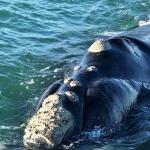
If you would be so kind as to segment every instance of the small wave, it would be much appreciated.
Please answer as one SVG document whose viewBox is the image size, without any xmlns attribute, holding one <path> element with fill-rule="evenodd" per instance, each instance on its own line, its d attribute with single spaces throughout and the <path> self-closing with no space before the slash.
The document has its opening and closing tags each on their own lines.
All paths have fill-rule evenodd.
<svg viewBox="0 0 150 150">
<path fill-rule="evenodd" d="M 62 68 L 56 68 L 56 70 L 55 68 L 53 72 L 56 73 L 62 70 L 60 69 Z"/>
<path fill-rule="evenodd" d="M 102 35 L 109 36 L 113 36 L 123 33 L 123 31 L 121 32 L 103 32 Z"/>
<path fill-rule="evenodd" d="M 30 85 L 35 83 L 34 79 L 31 79 L 31 80 L 19 83 L 21 84 L 19 85 L 25 86 L 26 85 Z"/>
<path fill-rule="evenodd" d="M 22 128 L 22 126 L 0 126 L 0 130 L 17 130 Z"/>
<path fill-rule="evenodd" d="M 46 67 L 40 70 L 40 72 L 42 72 L 50 69 L 49 65 L 48 67 Z"/>
</svg>

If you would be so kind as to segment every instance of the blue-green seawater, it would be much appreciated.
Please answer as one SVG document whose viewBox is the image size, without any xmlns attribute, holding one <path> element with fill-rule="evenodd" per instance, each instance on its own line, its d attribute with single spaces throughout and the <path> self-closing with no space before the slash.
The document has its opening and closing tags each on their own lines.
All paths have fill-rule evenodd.
<svg viewBox="0 0 150 150">
<path fill-rule="evenodd" d="M 0 149 L 15 149 L 20 150 L 24 149 L 22 139 L 24 126 L 22 126 L 33 113 L 39 98 L 43 91 L 54 81 L 60 79 L 67 70 L 77 64 L 84 54 L 86 53 L 87 49 L 97 36 L 98 37 L 100 34 L 113 32 L 124 31 L 136 27 L 142 15 L 143 17 L 149 17 L 150 11 L 150 0 L 0 0 Z M 97 141 L 87 141 L 77 142 L 68 148 L 70 149 L 94 150 L 105 149 L 112 150 L 141 148 L 150 149 L 149 141 L 150 137 L 150 108 L 149 104 L 141 104 L 130 114 L 129 118 L 130 122 L 124 123 L 118 133 L 109 138 Z"/>
</svg>

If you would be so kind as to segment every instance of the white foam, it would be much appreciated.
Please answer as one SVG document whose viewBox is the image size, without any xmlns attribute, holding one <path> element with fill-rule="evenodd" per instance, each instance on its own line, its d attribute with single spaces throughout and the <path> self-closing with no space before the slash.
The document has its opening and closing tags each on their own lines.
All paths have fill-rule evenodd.
<svg viewBox="0 0 150 150">
<path fill-rule="evenodd" d="M 113 36 L 123 33 L 123 31 L 119 31 L 121 32 L 103 32 L 102 35 L 107 36 Z"/>
<path fill-rule="evenodd" d="M 0 126 L 0 130 L 13 130 L 20 129 L 22 127 L 16 126 Z"/>
<path fill-rule="evenodd" d="M 23 82 L 22 82 L 19 84 L 23 86 L 30 85 L 31 85 L 35 83 L 34 79 L 31 79 L 31 80 Z"/>
<path fill-rule="evenodd" d="M 96 128 L 98 129 L 92 129 L 91 131 L 87 132 L 83 132 L 84 135 L 89 139 L 96 140 L 100 140 L 98 139 L 104 135 L 104 129 L 100 128 Z"/>
<path fill-rule="evenodd" d="M 2 125 L 0 126 L 0 130 L 15 130 L 23 128 L 25 125 L 25 123 L 22 124 L 18 126 L 6 126 Z M 1 150 L 1 149 L 0 148 L 0 150 Z"/>
<path fill-rule="evenodd" d="M 47 70 L 51 68 L 49 67 L 50 66 L 46 67 L 40 70 L 42 72 Z"/>
<path fill-rule="evenodd" d="M 139 21 L 138 25 L 141 26 L 142 26 L 150 24 L 150 20 L 144 20 L 146 21 L 142 20 L 140 21 Z"/>
<path fill-rule="evenodd" d="M 26 84 L 30 85 L 35 83 L 34 79 L 29 80 L 31 81 L 26 81 Z"/>
<path fill-rule="evenodd" d="M 0 150 L 6 150 L 6 147 L 4 143 L 0 143 Z"/>
<path fill-rule="evenodd" d="M 61 70 L 60 68 L 56 68 L 56 70 L 55 68 L 53 72 L 57 73 L 58 72 Z"/>
</svg>

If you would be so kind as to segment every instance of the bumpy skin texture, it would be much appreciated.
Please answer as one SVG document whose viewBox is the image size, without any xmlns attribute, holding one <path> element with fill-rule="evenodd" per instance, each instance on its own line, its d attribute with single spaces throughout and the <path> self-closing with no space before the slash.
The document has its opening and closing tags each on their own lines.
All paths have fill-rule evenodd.
<svg viewBox="0 0 150 150">
<path fill-rule="evenodd" d="M 79 65 L 75 67 L 70 77 L 66 78 L 62 81 L 57 82 L 48 88 L 42 96 L 38 105 L 36 114 L 30 120 L 25 130 L 24 143 L 30 149 L 43 147 L 52 148 L 60 144 L 63 140 L 79 133 L 83 130 L 93 129 L 95 126 L 111 127 L 114 123 L 122 121 L 123 117 L 135 102 L 143 89 L 149 90 L 150 74 L 150 25 L 146 25 L 123 33 L 112 37 L 104 37 L 93 43 Z"/>
<path fill-rule="evenodd" d="M 27 146 L 32 149 L 32 147 L 37 148 L 43 147 L 48 148 L 53 148 L 55 145 L 60 143 L 64 135 L 70 127 L 73 127 L 73 120 L 72 116 L 70 112 L 63 108 L 62 103 L 63 98 L 61 98 L 61 96 L 57 94 L 53 94 L 53 95 L 48 96 L 44 101 L 42 105 L 39 109 L 36 115 L 31 118 L 28 124 L 28 126 L 25 130 L 26 135 L 24 137 Z M 35 144 L 36 142 L 36 146 Z"/>
</svg>

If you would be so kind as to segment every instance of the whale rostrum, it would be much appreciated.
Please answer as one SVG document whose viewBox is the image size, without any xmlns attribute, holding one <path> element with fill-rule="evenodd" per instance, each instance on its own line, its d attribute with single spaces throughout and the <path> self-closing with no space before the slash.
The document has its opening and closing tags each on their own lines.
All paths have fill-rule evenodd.
<svg viewBox="0 0 150 150">
<path fill-rule="evenodd" d="M 48 96 L 44 101 L 41 108 L 39 110 L 29 121 L 27 126 L 25 130 L 24 141 L 25 146 L 30 149 L 37 148 L 37 149 L 43 147 L 48 148 L 52 148 L 56 145 L 60 144 L 64 135 L 73 125 L 73 121 L 71 113 L 62 106 L 63 95 L 55 94 Z M 65 123 L 65 127 L 64 125 Z M 42 142 L 42 146 L 41 144 Z"/>
</svg>

